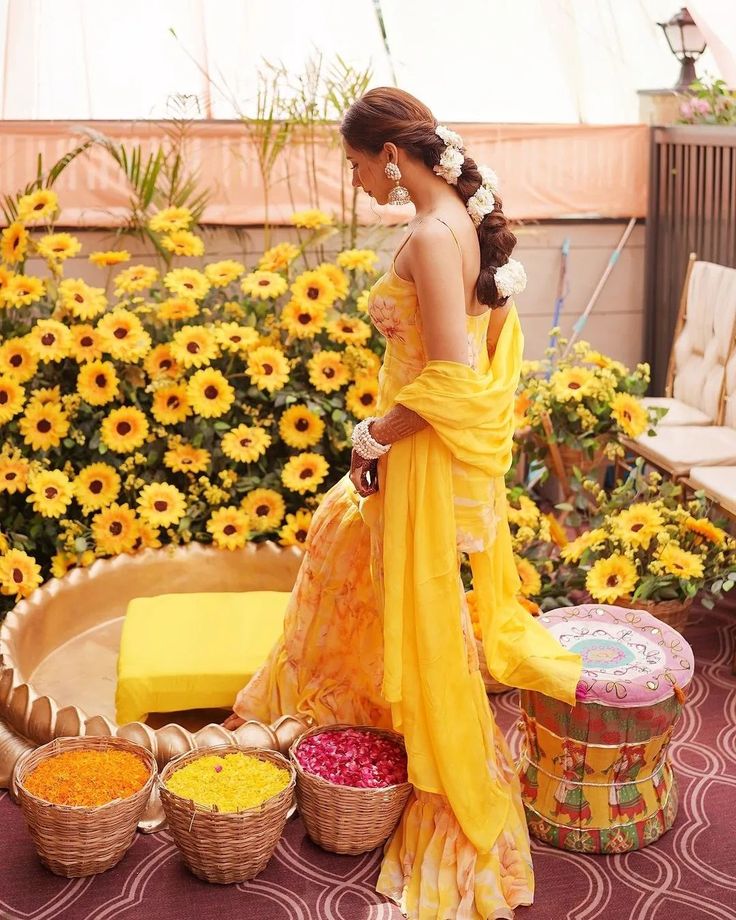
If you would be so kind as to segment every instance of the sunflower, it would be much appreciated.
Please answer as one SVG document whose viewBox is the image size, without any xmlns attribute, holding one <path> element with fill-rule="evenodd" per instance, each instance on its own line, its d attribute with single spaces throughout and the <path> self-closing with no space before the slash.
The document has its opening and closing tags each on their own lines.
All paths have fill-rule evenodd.
<svg viewBox="0 0 736 920">
<path fill-rule="evenodd" d="M 314 230 L 333 225 L 333 218 L 326 213 L 318 209 L 307 209 L 307 210 L 295 212 L 289 218 L 290 222 L 296 227 Z"/>
<path fill-rule="evenodd" d="M 139 318 L 133 313 L 123 308 L 117 308 L 101 318 L 97 325 L 97 329 L 104 341 L 104 349 L 115 359 L 127 362 L 134 362 L 145 356 L 151 349 L 151 338 L 144 328 Z"/>
<path fill-rule="evenodd" d="M 516 568 L 521 583 L 520 592 L 525 597 L 531 597 L 538 596 L 541 592 L 542 585 L 540 575 L 530 561 L 519 556 L 515 556 Z"/>
<path fill-rule="evenodd" d="M 87 361 L 100 360 L 103 354 L 104 346 L 104 341 L 102 337 L 94 327 L 88 324 L 75 324 L 70 327 L 72 339 L 70 347 L 70 355 L 80 364 Z"/>
<path fill-rule="evenodd" d="M 141 549 L 149 548 L 160 549 L 162 545 L 159 535 L 159 529 L 145 521 L 139 519 L 136 521 L 137 531 L 137 536 L 133 547 L 133 551 L 137 551 Z"/>
<path fill-rule="evenodd" d="M 59 303 L 73 314 L 77 319 L 88 320 L 94 318 L 105 311 L 107 304 L 107 299 L 103 289 L 92 287 L 81 279 L 65 279 L 59 285 L 58 291 Z"/>
<path fill-rule="evenodd" d="M 131 256 L 129 252 L 125 250 L 110 250 L 106 251 L 96 251 L 91 253 L 88 257 L 89 261 L 99 267 L 110 267 L 125 263 L 130 260 Z"/>
<path fill-rule="evenodd" d="M 30 477 L 29 484 L 29 491 L 26 499 L 33 507 L 35 511 L 48 518 L 59 518 L 65 513 L 74 496 L 73 484 L 62 470 L 44 470 Z"/>
<path fill-rule="evenodd" d="M 192 213 L 188 208 L 171 206 L 163 209 L 158 212 L 151 217 L 148 222 L 149 229 L 155 232 L 168 233 L 174 231 L 187 229 L 193 221 L 193 217 Z"/>
<path fill-rule="evenodd" d="M 35 357 L 40 361 L 57 362 L 68 356 L 72 340 L 70 329 L 64 324 L 54 319 L 39 319 L 28 334 L 27 339 L 30 348 Z"/>
<path fill-rule="evenodd" d="M 586 577 L 586 588 L 595 600 L 601 603 L 614 603 L 619 597 L 630 596 L 636 586 L 638 579 L 637 571 L 633 562 L 625 556 L 618 554 L 614 554 L 605 558 L 601 558 L 594 563 Z"/>
<path fill-rule="evenodd" d="M 25 400 L 25 392 L 22 386 L 13 378 L 9 376 L 0 375 L 0 425 L 4 424 L 21 412 L 23 408 Z"/>
<path fill-rule="evenodd" d="M 190 257 L 197 257 L 203 255 L 204 251 L 204 242 L 202 238 L 193 233 L 188 230 L 174 230 L 161 238 L 161 245 L 167 250 L 177 256 Z"/>
<path fill-rule="evenodd" d="M 233 354 L 241 353 L 253 347 L 259 339 L 259 335 L 253 327 L 241 325 L 234 322 L 216 324 L 214 334 L 217 342 L 224 351 Z"/>
<path fill-rule="evenodd" d="M 91 523 L 92 536 L 99 552 L 103 555 L 116 555 L 129 552 L 133 549 L 138 538 L 138 529 L 136 515 L 127 503 L 123 504 L 113 503 L 106 509 L 95 515 Z"/>
<path fill-rule="evenodd" d="M 16 274 L 10 278 L 4 293 L 4 299 L 10 305 L 16 307 L 27 306 L 40 300 L 45 292 L 45 284 L 43 280 L 35 277 Z"/>
<path fill-rule="evenodd" d="M 686 530 L 707 541 L 716 545 L 721 545 L 724 541 L 726 537 L 725 531 L 715 525 L 707 518 L 696 519 L 690 516 L 684 523 Z"/>
<path fill-rule="evenodd" d="M 624 434 L 631 438 L 637 438 L 646 431 L 649 423 L 647 410 L 636 397 L 626 393 L 620 393 L 615 395 L 611 403 L 611 415 L 616 421 Z"/>
<path fill-rule="evenodd" d="M 225 376 L 218 370 L 213 368 L 205 368 L 195 372 L 189 380 L 188 385 L 189 400 L 195 413 L 204 418 L 218 418 L 228 412 L 234 402 L 235 392 Z"/>
<path fill-rule="evenodd" d="M 14 274 L 1 264 L 0 266 L 0 307 L 4 308 L 8 305 L 6 301 L 6 294 L 11 280 L 14 276 Z"/>
<path fill-rule="evenodd" d="M 38 365 L 38 361 L 31 349 L 26 337 L 13 337 L 5 340 L 0 347 L 0 374 L 11 377 L 19 383 L 25 383 L 35 375 Z"/>
<path fill-rule="evenodd" d="M 12 549 L 0 558 L 0 589 L 4 595 L 13 596 L 17 599 L 28 597 L 42 582 L 41 569 L 33 557 L 21 550 Z"/>
<path fill-rule="evenodd" d="M 287 289 L 287 282 L 281 275 L 271 272 L 258 270 L 247 275 L 241 282 L 241 289 L 246 295 L 259 300 L 272 300 L 282 295 Z"/>
<path fill-rule="evenodd" d="M 207 279 L 213 287 L 218 288 L 225 287 L 234 281 L 244 273 L 245 269 L 243 264 L 234 260 L 223 260 L 205 265 L 204 272 Z"/>
<path fill-rule="evenodd" d="M 55 214 L 58 209 L 58 198 L 55 192 L 48 189 L 39 189 L 20 198 L 18 204 L 18 219 L 24 222 L 33 223 L 43 220 Z"/>
<path fill-rule="evenodd" d="M 309 381 L 318 390 L 325 393 L 329 393 L 339 389 L 350 380 L 350 372 L 343 362 L 341 354 L 335 351 L 326 350 L 317 353 L 308 362 Z"/>
<path fill-rule="evenodd" d="M 316 270 L 320 272 L 326 276 L 332 284 L 335 289 L 337 298 L 342 300 L 347 296 L 349 289 L 349 279 L 339 267 L 329 262 L 319 264 Z"/>
<path fill-rule="evenodd" d="M 210 283 L 205 275 L 193 268 L 178 268 L 167 273 L 164 277 L 164 285 L 175 295 L 196 300 L 203 299 L 210 289 Z"/>
<path fill-rule="evenodd" d="M 250 378 L 252 383 L 260 389 L 272 392 L 282 389 L 289 379 L 290 364 L 287 358 L 281 349 L 270 346 L 261 346 L 249 352 L 246 371 Z"/>
<path fill-rule="evenodd" d="M 178 523 L 186 512 L 186 503 L 185 496 L 173 484 L 158 482 L 153 482 L 143 487 L 137 499 L 138 510 L 142 519 L 154 526 L 160 526 L 167 527 Z"/>
<path fill-rule="evenodd" d="M 300 453 L 287 461 L 281 474 L 281 479 L 285 487 L 301 494 L 308 492 L 314 492 L 325 479 L 329 471 L 329 465 L 322 455 L 315 453 Z"/>
<path fill-rule="evenodd" d="M 703 577 L 704 573 L 702 559 L 693 553 L 682 549 L 671 541 L 665 545 L 658 554 L 658 562 L 662 569 L 666 572 L 682 579 L 698 579 Z"/>
<path fill-rule="evenodd" d="M 144 368 L 151 378 L 156 379 L 160 377 L 166 377 L 170 379 L 176 379 L 181 376 L 182 370 L 175 358 L 170 343 L 163 343 L 154 347 L 144 360 Z"/>
<path fill-rule="evenodd" d="M 0 259 L 8 265 L 13 265 L 22 262 L 26 255 L 29 239 L 29 235 L 23 223 L 19 221 L 15 221 L 4 230 L 0 236 Z"/>
<path fill-rule="evenodd" d="M 381 366 L 381 361 L 379 356 L 366 347 L 349 345 L 345 350 L 343 357 L 346 365 L 355 379 L 361 379 L 367 376 L 376 376 Z"/>
<path fill-rule="evenodd" d="M 116 469 L 107 463 L 97 462 L 82 468 L 77 475 L 74 481 L 74 493 L 85 514 L 102 509 L 118 499 L 121 486 L 121 478 Z"/>
<path fill-rule="evenodd" d="M 299 546 L 303 548 L 306 544 L 313 515 L 312 512 L 305 509 L 300 509 L 294 514 L 288 514 L 286 517 L 286 522 L 279 532 L 280 539 L 280 543 L 285 546 Z"/>
<path fill-rule="evenodd" d="M 258 488 L 247 494 L 241 501 L 241 507 L 247 514 L 250 521 L 251 529 L 259 533 L 275 530 L 280 526 L 285 514 L 285 502 L 280 493 L 274 490 L 262 488 Z"/>
<path fill-rule="evenodd" d="M 371 292 L 369 288 L 360 293 L 356 300 L 356 307 L 358 311 L 367 314 L 369 311 L 370 296 Z"/>
<path fill-rule="evenodd" d="M 279 425 L 279 430 L 282 438 L 289 447 L 300 449 L 309 448 L 321 440 L 326 425 L 316 414 L 303 405 L 292 405 L 282 415 Z"/>
<path fill-rule="evenodd" d="M 51 563 L 51 573 L 54 578 L 63 578 L 72 568 L 76 567 L 78 563 L 76 554 L 60 552 L 52 556 Z"/>
<path fill-rule="evenodd" d="M 540 515 L 539 509 L 533 500 L 526 495 L 522 494 L 511 498 L 508 503 L 507 510 L 507 516 L 510 523 L 516 526 L 534 528 L 538 526 Z"/>
<path fill-rule="evenodd" d="M 275 272 L 285 270 L 300 253 L 300 248 L 291 243 L 283 242 L 267 250 L 260 259 L 257 267 L 262 270 Z"/>
<path fill-rule="evenodd" d="M 214 545 L 222 549 L 234 550 L 242 548 L 248 542 L 249 532 L 249 519 L 247 514 L 241 509 L 236 506 L 224 506 L 213 512 L 206 526 L 208 531 L 212 536 Z"/>
<path fill-rule="evenodd" d="M 118 395 L 119 387 L 119 381 L 114 365 L 106 361 L 91 361 L 81 366 L 77 379 L 77 390 L 82 398 L 91 405 L 96 406 L 106 405 Z"/>
<path fill-rule="evenodd" d="M 191 414 L 192 410 L 186 383 L 174 383 L 158 387 L 154 392 L 151 413 L 160 424 L 167 425 L 172 425 L 181 423 Z"/>
<path fill-rule="evenodd" d="M 252 426 L 245 424 L 241 424 L 224 435 L 221 442 L 221 449 L 227 457 L 237 462 L 248 463 L 254 462 L 262 456 L 271 444 L 272 439 L 265 429 L 259 426 Z"/>
<path fill-rule="evenodd" d="M 295 299 L 304 301 L 327 308 L 331 306 L 336 298 L 337 294 L 334 286 L 328 277 L 321 272 L 315 271 L 306 271 L 297 277 L 290 287 Z"/>
<path fill-rule="evenodd" d="M 186 444 L 180 444 L 166 451 L 163 458 L 165 466 L 175 472 L 184 472 L 199 473 L 206 472 L 211 464 L 211 453 L 205 449 Z"/>
<path fill-rule="evenodd" d="M 602 528 L 597 528 L 584 532 L 561 548 L 560 555 L 564 561 L 575 563 L 579 561 L 588 549 L 596 549 L 603 545 L 607 538 L 606 532 Z"/>
<path fill-rule="evenodd" d="M 101 423 L 101 440 L 108 449 L 118 453 L 129 453 L 141 447 L 147 437 L 149 429 L 148 421 L 144 413 L 140 409 L 130 406 L 124 406 L 112 410 Z"/>
<path fill-rule="evenodd" d="M 183 327 L 175 333 L 171 345 L 171 350 L 177 362 L 184 368 L 199 367 L 210 364 L 212 360 L 217 357 L 219 352 L 216 338 L 211 330 L 203 326 L 194 326 L 188 325 Z"/>
<path fill-rule="evenodd" d="M 362 346 L 367 342 L 371 334 L 371 327 L 359 318 L 345 315 L 328 323 L 326 328 L 329 336 L 335 341 L 342 344 Z"/>
<path fill-rule="evenodd" d="M 656 537 L 664 522 L 663 517 L 657 509 L 646 503 L 636 503 L 622 511 L 614 518 L 613 525 L 618 536 L 626 545 L 644 549 L 648 548 L 652 539 Z"/>
<path fill-rule="evenodd" d="M 300 339 L 312 338 L 324 328 L 326 308 L 318 304 L 314 304 L 302 299 L 293 298 L 282 310 L 280 320 L 282 325 L 290 335 Z"/>
<path fill-rule="evenodd" d="M 125 269 L 117 274 L 114 280 L 116 297 L 122 294 L 132 294 L 140 292 L 149 288 L 155 283 L 159 276 L 159 272 L 156 268 L 139 264 Z"/>
<path fill-rule="evenodd" d="M 172 297 L 157 304 L 156 309 L 156 314 L 158 319 L 168 322 L 190 319 L 198 315 L 200 311 L 199 305 L 194 301 L 188 298 L 182 297 Z"/>
<path fill-rule="evenodd" d="M 30 464 L 26 459 L 17 455 L 15 456 L 3 455 L 0 458 L 0 492 L 5 492 L 12 494 L 25 492 L 30 471 Z"/>
<path fill-rule="evenodd" d="M 358 381 L 349 388 L 346 394 L 346 408 L 357 418 L 362 420 L 374 415 L 377 405 L 378 387 L 377 382 L 373 377 Z"/>
<path fill-rule="evenodd" d="M 563 402 L 572 400 L 579 401 L 592 394 L 595 384 L 595 378 L 589 370 L 578 367 L 569 367 L 555 372 L 550 379 L 550 384 L 556 398 Z"/>
<path fill-rule="evenodd" d="M 378 260 L 377 254 L 372 250 L 349 249 L 339 253 L 336 259 L 337 264 L 342 268 L 354 271 L 361 271 L 372 275 L 376 273 L 376 267 Z"/>
<path fill-rule="evenodd" d="M 68 233 L 56 233 L 44 235 L 36 244 L 38 253 L 49 262 L 61 262 L 69 258 L 77 255 L 81 249 L 81 242 L 75 237 Z"/>
<path fill-rule="evenodd" d="M 44 405 L 50 404 L 61 405 L 61 396 L 60 385 L 52 387 L 44 387 L 33 389 L 30 396 L 29 403 Z"/>
<path fill-rule="evenodd" d="M 66 415 L 58 403 L 43 403 L 32 401 L 26 406 L 25 413 L 19 423 L 19 428 L 26 444 L 34 450 L 41 450 L 45 451 L 53 447 L 58 447 L 62 439 L 67 435 L 70 423 Z"/>
</svg>

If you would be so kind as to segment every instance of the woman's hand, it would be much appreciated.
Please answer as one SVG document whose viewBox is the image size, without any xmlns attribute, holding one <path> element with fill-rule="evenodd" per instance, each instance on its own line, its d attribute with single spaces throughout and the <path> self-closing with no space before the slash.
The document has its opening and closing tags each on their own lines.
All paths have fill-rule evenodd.
<svg viewBox="0 0 736 920">
<path fill-rule="evenodd" d="M 231 731 L 234 731 L 242 725 L 244 724 L 245 720 L 233 712 L 226 720 L 222 723 L 223 727 Z"/>
<path fill-rule="evenodd" d="M 351 456 L 350 479 L 361 497 L 366 497 L 377 492 L 378 488 L 377 468 L 378 464 L 376 459 L 365 459 L 353 449 Z"/>
</svg>

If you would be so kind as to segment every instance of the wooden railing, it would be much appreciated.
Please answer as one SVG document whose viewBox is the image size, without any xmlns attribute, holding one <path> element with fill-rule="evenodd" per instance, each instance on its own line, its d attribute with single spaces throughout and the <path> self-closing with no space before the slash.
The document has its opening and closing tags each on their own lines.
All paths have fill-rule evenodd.
<svg viewBox="0 0 736 920">
<path fill-rule="evenodd" d="M 698 259 L 736 267 L 736 127 L 677 126 L 653 129 L 647 226 L 645 352 L 652 366 L 652 393 L 659 394 L 663 392 L 681 290 L 687 269 L 689 253 L 695 251 Z"/>
</svg>

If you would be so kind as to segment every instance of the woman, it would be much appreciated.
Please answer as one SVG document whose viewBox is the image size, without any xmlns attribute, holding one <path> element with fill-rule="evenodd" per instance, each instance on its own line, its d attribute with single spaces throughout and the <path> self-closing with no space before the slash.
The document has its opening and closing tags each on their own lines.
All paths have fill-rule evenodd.
<svg viewBox="0 0 736 920">
<path fill-rule="evenodd" d="M 515 241 L 501 210 L 495 175 L 467 157 L 460 136 L 438 124 L 428 108 L 406 92 L 382 87 L 367 93 L 346 112 L 341 131 L 354 183 L 381 204 L 413 201 L 417 214 L 388 271 L 373 286 L 368 303 L 371 319 L 388 342 L 379 380 L 378 416 L 355 426 L 350 473 L 329 491 L 314 516 L 297 582 L 287 611 L 284 636 L 262 669 L 239 694 L 227 726 L 234 729 L 247 717 L 269 722 L 286 712 L 309 715 L 322 725 L 338 722 L 393 727 L 404 734 L 414 792 L 385 854 L 377 888 L 417 920 L 511 918 L 515 907 L 533 902 L 533 878 L 527 830 L 513 763 L 485 695 L 459 570 L 460 552 L 469 554 L 489 669 L 504 684 L 539 690 L 574 704 L 581 659 L 564 651 L 516 600 L 518 585 L 506 517 L 504 476 L 511 459 L 514 397 L 524 344 L 511 295 L 523 288 L 524 270 L 510 257 Z"/>
</svg>

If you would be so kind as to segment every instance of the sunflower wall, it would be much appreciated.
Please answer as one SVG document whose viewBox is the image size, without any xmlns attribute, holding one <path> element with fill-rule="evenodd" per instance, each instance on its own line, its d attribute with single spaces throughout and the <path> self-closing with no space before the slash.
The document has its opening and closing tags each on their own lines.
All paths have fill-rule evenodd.
<svg viewBox="0 0 736 920">
<path fill-rule="evenodd" d="M 79 239 L 50 229 L 60 207 L 54 192 L 45 188 L 20 198 L 16 220 L 2 232 L 0 274 L 0 418 L 4 436 L 0 456 L 0 585 L 5 610 L 48 577 L 105 556 L 195 540 L 234 550 L 250 540 L 276 540 L 285 545 L 303 544 L 316 504 L 349 465 L 349 440 L 354 423 L 374 411 L 382 343 L 365 316 L 367 289 L 376 273 L 377 255 L 371 250 L 344 250 L 328 262 L 314 243 L 331 223 L 331 217 L 316 210 L 292 216 L 303 243 L 280 243 L 264 252 L 254 266 L 232 259 L 208 261 L 203 241 L 187 208 L 168 208 L 151 216 L 148 227 L 166 258 L 159 267 L 135 263 L 125 249 L 87 252 L 96 282 L 65 275 L 65 261 L 83 256 Z M 26 268 L 41 259 L 45 269 L 31 274 Z"/>
</svg>

